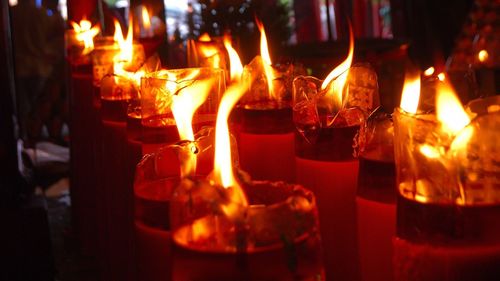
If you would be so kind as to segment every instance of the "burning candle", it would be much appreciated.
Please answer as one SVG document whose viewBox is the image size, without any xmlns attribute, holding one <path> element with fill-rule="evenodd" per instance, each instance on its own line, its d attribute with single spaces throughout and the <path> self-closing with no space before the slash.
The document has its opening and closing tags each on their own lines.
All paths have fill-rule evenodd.
<svg viewBox="0 0 500 281">
<path fill-rule="evenodd" d="M 119 22 L 115 21 L 115 40 L 118 51 L 113 48 L 103 50 L 102 54 L 95 54 L 94 73 L 94 78 L 100 82 L 100 99 L 101 130 L 100 157 L 102 164 L 102 176 L 103 206 L 106 214 L 105 227 L 105 252 L 104 256 L 106 269 L 105 276 L 112 280 L 128 280 L 134 277 L 133 232 L 133 176 L 127 168 L 127 148 L 126 123 L 128 103 L 132 96 L 136 95 L 137 88 L 136 83 L 130 74 L 137 70 L 144 62 L 144 52 L 142 46 L 133 43 L 132 28 L 130 27 L 124 39 Z"/>
<path fill-rule="evenodd" d="M 68 30 L 65 34 L 65 38 L 66 42 L 68 58 L 72 66 L 77 66 L 86 65 L 90 64 L 90 58 L 89 54 L 94 50 L 94 37 L 100 33 L 100 29 L 99 25 L 92 26 L 91 22 L 85 19 L 83 19 L 78 23 L 70 21 L 70 23 L 73 28 Z"/>
<path fill-rule="evenodd" d="M 223 41 L 223 37 L 219 37 L 211 38 L 208 34 L 204 33 L 198 40 L 189 40 L 187 47 L 187 62 L 189 67 L 206 67 L 211 68 L 222 69 L 226 71 L 229 70 L 229 62 Z M 230 78 L 227 75 L 226 78 Z"/>
<path fill-rule="evenodd" d="M 191 178 L 185 178 L 174 192 L 171 204 L 171 216 L 173 248 L 172 280 L 241 280 L 318 279 L 323 278 L 321 262 L 319 233 L 317 229 L 317 214 L 313 194 L 299 186 L 288 185 L 283 183 L 248 183 L 248 188 L 243 190 L 235 176 L 232 165 L 232 155 L 227 120 L 231 110 L 248 86 L 236 84 L 228 88 L 219 105 L 216 127 L 214 169 L 206 180 L 198 180 Z"/>
<path fill-rule="evenodd" d="M 359 164 L 358 187 L 356 201 L 358 236 L 359 251 L 362 280 L 393 280 L 392 243 L 395 234 L 396 216 L 396 203 L 395 172 L 393 138 L 393 124 L 389 116 L 380 110 L 371 114 L 367 121 L 361 137 L 365 143 L 359 155 Z"/>
<path fill-rule="evenodd" d="M 403 104 L 395 112 L 395 154 L 396 158 L 398 199 L 397 210 L 397 236 L 394 242 L 395 258 L 395 276 L 397 280 L 494 280 L 500 278 L 500 236 L 496 222 L 500 217 L 498 206 L 500 201 L 494 187 L 498 181 L 497 156 L 495 152 L 498 148 L 498 113 L 482 113 L 471 121 L 450 86 L 444 83 L 437 88 L 436 103 L 436 114 L 424 114 L 418 112 L 418 91 L 413 92 L 414 101 L 410 106 Z"/>
<path fill-rule="evenodd" d="M 356 136 L 366 116 L 378 103 L 377 77 L 374 71 L 368 67 L 360 66 L 350 68 L 353 59 L 354 47 L 354 39 L 351 31 L 349 52 L 347 58 L 329 74 L 325 80 L 321 81 L 313 77 L 297 77 L 294 81 L 294 121 L 297 129 L 295 146 L 297 182 L 311 189 L 317 198 L 321 224 L 321 233 L 325 250 L 325 267 L 327 280 L 356 280 L 360 279 L 356 225 L 356 207 L 355 203 L 359 161 L 355 158 L 358 141 Z"/>
<path fill-rule="evenodd" d="M 268 49 L 267 41 L 263 24 L 257 21 L 258 26 L 261 33 L 260 56 L 258 56 L 244 68 L 242 79 L 247 80 L 252 80 L 248 93 L 243 97 L 235 111 L 233 117 L 235 132 L 238 138 L 240 159 L 242 169 L 248 172 L 255 180 L 280 180 L 291 182 L 295 180 L 294 150 L 294 128 L 292 119 L 291 98 L 291 83 L 297 69 L 291 65 L 281 72 L 273 68 Z"/>
</svg>

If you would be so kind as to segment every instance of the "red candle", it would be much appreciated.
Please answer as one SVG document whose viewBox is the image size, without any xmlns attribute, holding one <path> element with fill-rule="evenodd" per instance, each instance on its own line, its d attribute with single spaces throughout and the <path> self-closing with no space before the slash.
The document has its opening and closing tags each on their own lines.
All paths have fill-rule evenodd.
<svg viewBox="0 0 500 281">
<path fill-rule="evenodd" d="M 322 239 L 324 250 L 326 276 L 330 279 L 349 280 L 359 280 L 359 265 L 357 241 L 355 203 L 359 162 L 353 156 L 353 140 L 359 129 L 358 125 L 347 127 L 337 127 L 323 128 L 319 130 L 315 143 L 311 143 L 298 134 L 296 140 L 296 174 L 298 183 L 308 187 L 316 196 L 321 224 L 320 225 Z"/>
<path fill-rule="evenodd" d="M 235 118 L 233 127 L 239 144 L 239 150 L 240 164 L 243 170 L 249 173 L 253 179 L 260 180 L 267 180 L 293 182 L 295 178 L 294 151 L 294 127 L 292 119 L 292 110 L 289 104 L 285 103 L 279 103 L 272 101 L 243 104 L 236 108 L 234 114 Z"/>
<path fill-rule="evenodd" d="M 173 241 L 173 280 L 314 280 L 322 280 L 324 276 L 321 258 L 321 246 L 317 224 L 317 214 L 312 193 L 299 186 L 289 185 L 282 183 L 254 182 L 246 190 L 250 203 L 246 225 L 241 229 L 230 227 L 231 223 L 222 215 L 202 215 L 191 223 L 181 225 L 175 229 L 172 235 Z M 207 195 L 195 194 L 210 187 L 202 183 L 194 183 L 196 187 L 191 192 L 194 202 L 193 211 L 204 213 L 196 208 L 204 204 L 198 200 L 210 200 Z M 187 207 L 180 197 L 170 207 L 177 211 Z M 289 209 L 291 202 L 295 202 L 306 209 Z"/>
<path fill-rule="evenodd" d="M 359 166 L 358 188 L 356 200 L 357 213 L 359 253 L 361 269 L 362 280 L 393 280 L 393 251 L 392 242 L 395 234 L 396 222 L 396 210 L 395 165 L 393 161 L 393 153 L 381 153 L 381 150 L 372 150 L 362 154 L 359 159 Z"/>
</svg>

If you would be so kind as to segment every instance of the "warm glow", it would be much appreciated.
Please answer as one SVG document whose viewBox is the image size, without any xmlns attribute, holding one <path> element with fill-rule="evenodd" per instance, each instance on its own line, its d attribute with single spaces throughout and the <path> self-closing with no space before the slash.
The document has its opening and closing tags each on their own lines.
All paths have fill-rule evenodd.
<svg viewBox="0 0 500 281">
<path fill-rule="evenodd" d="M 263 64 L 264 69 L 268 86 L 269 96 L 272 99 L 276 99 L 276 96 L 273 85 L 273 82 L 275 78 L 274 71 L 272 65 L 272 61 L 270 57 L 267 39 L 264 27 L 262 23 L 256 18 L 256 23 L 260 32 L 260 54 L 262 58 Z"/>
<path fill-rule="evenodd" d="M 204 58 L 212 58 L 212 66 L 210 67 L 217 68 L 221 68 L 221 58 L 217 46 L 214 44 L 207 43 L 199 46 L 199 50 Z"/>
<path fill-rule="evenodd" d="M 343 99 L 342 95 L 344 87 L 346 83 L 349 71 L 352 64 L 354 52 L 354 37 L 351 25 L 349 22 L 349 49 L 347 58 L 330 72 L 321 85 L 321 89 L 324 90 L 328 89 L 326 94 L 333 103 L 335 109 L 340 110 L 342 107 Z"/>
<path fill-rule="evenodd" d="M 478 54 L 478 58 L 480 62 L 484 62 L 488 60 L 489 55 L 487 51 L 485 50 L 480 50 Z"/>
<path fill-rule="evenodd" d="M 242 64 L 239 56 L 235 49 L 232 47 L 231 40 L 230 36 L 226 35 L 223 40 L 224 41 L 224 45 L 228 53 L 230 62 L 230 77 L 231 81 L 238 81 L 242 78 L 241 77 L 243 70 L 243 66 Z"/>
<path fill-rule="evenodd" d="M 420 96 L 420 92 L 421 84 L 419 74 L 414 77 L 409 77 L 408 74 L 405 78 L 405 80 L 401 98 L 400 108 L 408 113 L 415 114 L 417 113 L 419 102 Z"/>
<path fill-rule="evenodd" d="M 133 57 L 133 31 L 131 27 L 132 19 L 130 16 L 130 21 L 128 29 L 126 38 L 124 38 L 120 24 L 115 18 L 114 22 L 115 30 L 114 39 L 117 43 L 119 47 L 120 51 L 115 58 L 115 62 L 121 62 L 130 63 Z"/>
<path fill-rule="evenodd" d="M 151 27 L 151 19 L 148 11 L 146 7 L 143 6 L 142 9 L 141 14 L 143 26 L 145 30 L 149 30 Z"/>
<path fill-rule="evenodd" d="M 434 74 L 435 70 L 435 68 L 434 67 L 430 67 L 424 71 L 424 75 L 426 76 L 430 76 Z"/>
<path fill-rule="evenodd" d="M 445 74 L 443 73 L 439 73 L 437 76 L 440 81 L 444 81 L 445 79 Z"/>
<path fill-rule="evenodd" d="M 208 33 L 205 33 L 201 35 L 198 40 L 202 42 L 210 42 L 211 40 L 211 38 Z"/>
<path fill-rule="evenodd" d="M 165 95 L 156 95 L 155 106 L 158 112 L 164 113 L 170 111 L 172 96 L 176 94 L 176 92 L 180 90 L 181 86 L 195 79 L 199 75 L 200 71 L 199 69 L 194 69 L 185 77 L 180 78 L 176 72 L 169 71 L 165 70 L 160 70 L 158 73 L 158 77 L 162 77 L 166 76 L 166 80 L 165 85 L 166 91 L 164 91 Z"/>
<path fill-rule="evenodd" d="M 438 85 L 436 99 L 436 114 L 437 118 L 440 122 L 444 131 L 451 134 L 455 135 L 461 130 L 468 124 L 470 123 L 470 119 L 464 109 L 460 101 L 451 86 L 446 83 L 441 83 Z"/>
<path fill-rule="evenodd" d="M 176 122 L 179 135 L 181 140 L 186 140 L 195 141 L 192 126 L 192 121 L 195 111 L 204 103 L 208 96 L 212 85 L 213 85 L 213 79 L 207 79 L 205 80 L 197 80 L 192 84 L 180 90 L 177 94 L 172 96 L 172 103 L 171 108 Z"/>
<path fill-rule="evenodd" d="M 199 107 L 204 103 L 208 96 L 212 85 L 214 81 L 213 79 L 208 79 L 206 80 L 197 80 L 191 85 L 180 89 L 177 94 L 172 96 L 172 102 L 171 109 L 174 116 L 179 134 L 181 140 L 185 140 L 194 141 L 195 139 L 192 127 L 192 121 L 194 114 Z M 181 176 L 195 175 L 197 163 L 197 155 L 191 151 L 187 151 L 186 159 L 183 159 L 181 167 Z"/>
<path fill-rule="evenodd" d="M 70 22 L 76 34 L 76 39 L 79 41 L 84 43 L 84 46 L 83 55 L 85 55 L 91 52 L 94 48 L 93 38 L 100 33 L 100 27 L 97 25 L 92 27 L 92 26 L 91 22 L 85 19 L 82 19 L 79 24 L 75 22 L 71 21 Z"/>
<path fill-rule="evenodd" d="M 438 159 L 441 155 L 441 153 L 434 147 L 427 144 L 423 144 L 425 145 L 420 146 L 420 152 L 425 156 L 430 159 Z"/>
<path fill-rule="evenodd" d="M 233 188 L 231 202 L 245 206 L 249 204 L 239 184 L 235 178 L 232 165 L 231 146 L 228 124 L 228 118 L 232 109 L 238 101 L 248 89 L 248 83 L 242 84 L 240 83 L 231 85 L 226 91 L 221 100 L 218 110 L 216 125 L 215 145 L 214 168 L 210 179 L 216 184 L 224 187 L 225 188 Z M 234 204 L 230 204 L 224 208 L 225 212 L 230 215 L 234 214 L 235 208 Z"/>
</svg>

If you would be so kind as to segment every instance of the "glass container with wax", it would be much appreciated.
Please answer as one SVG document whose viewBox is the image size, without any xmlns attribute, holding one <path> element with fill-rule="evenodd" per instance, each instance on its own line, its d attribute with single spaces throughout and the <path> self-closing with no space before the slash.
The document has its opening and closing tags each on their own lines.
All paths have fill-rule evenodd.
<svg viewBox="0 0 500 281">
<path fill-rule="evenodd" d="M 500 276 L 500 233 L 497 222 L 500 218 L 500 197 L 497 189 L 500 168 L 498 164 L 500 117 L 498 112 L 479 114 L 471 123 L 456 99 L 453 105 L 450 101 L 445 107 L 437 106 L 437 114 L 412 114 L 397 108 L 395 112 L 395 156 L 397 167 L 397 187 L 398 191 L 397 214 L 397 236 L 394 243 L 395 276 L 397 280 L 497 280 Z M 446 112 L 443 108 L 452 110 Z"/>
<path fill-rule="evenodd" d="M 246 184 L 244 188 L 250 204 L 244 207 L 233 201 L 230 189 L 210 184 L 207 180 L 184 179 L 173 195 L 171 206 L 173 253 L 173 280 L 324 280 L 321 258 L 321 246 L 316 205 L 313 193 L 300 186 L 267 182 L 254 182 Z"/>
<path fill-rule="evenodd" d="M 189 68 L 181 69 L 163 70 L 149 74 L 142 78 L 141 83 L 141 104 L 142 126 L 142 148 L 143 154 L 150 153 L 155 151 L 162 146 L 179 140 L 179 136 L 171 107 L 172 103 L 172 96 L 177 94 L 181 90 L 195 84 L 197 80 L 210 79 L 215 80 L 210 90 L 207 99 L 198 110 L 193 119 L 195 131 L 203 126 L 207 126 L 214 125 L 216 109 L 221 95 L 225 88 L 225 80 L 223 71 L 219 69 L 201 68 Z"/>
<path fill-rule="evenodd" d="M 325 266 L 327 279 L 352 280 L 359 280 L 359 265 L 357 248 L 355 202 L 358 173 L 358 161 L 355 157 L 358 144 L 357 134 L 365 119 L 366 113 L 378 105 L 377 77 L 373 70 L 365 66 L 357 66 L 349 69 L 348 73 L 340 72 L 335 80 L 326 83 L 315 78 L 299 76 L 294 81 L 294 120 L 296 128 L 295 155 L 296 160 L 297 182 L 311 189 L 317 198 L 321 224 L 321 231 L 325 253 Z M 343 104 L 342 99 L 344 87 L 347 93 L 347 101 Z M 341 96 L 334 97 L 335 93 Z"/>
<path fill-rule="evenodd" d="M 295 182 L 294 149 L 294 130 L 291 105 L 292 89 L 292 82 L 294 77 L 305 73 L 302 68 L 291 65 L 282 65 L 280 69 L 274 68 L 269 54 L 266 37 L 263 25 L 258 20 L 257 22 L 261 34 L 260 43 L 260 56 L 256 56 L 244 69 L 242 76 L 243 81 L 251 81 L 250 88 L 240 101 L 233 114 L 233 127 L 238 139 L 240 156 L 242 169 L 249 173 L 252 178 L 259 180 L 280 180 L 288 182 Z"/>
<path fill-rule="evenodd" d="M 165 280 L 171 280 L 171 241 L 169 207 L 173 191 L 181 182 L 179 158 L 184 161 L 183 156 L 194 153 L 197 161 L 196 170 L 196 177 L 206 176 L 213 168 L 213 154 L 214 132 L 213 128 L 206 128 L 195 135 L 196 142 L 181 142 L 163 147 L 156 152 L 145 156 L 137 166 L 134 188 L 135 214 L 134 224 L 136 241 L 137 267 L 139 279 L 144 281 Z"/>
<path fill-rule="evenodd" d="M 206 33 L 196 40 L 189 40 L 187 46 L 187 62 L 189 67 L 201 67 L 221 69 L 225 70 L 225 77 L 228 81 L 229 77 L 229 61 L 228 54 L 225 49 L 223 41 L 223 37 L 218 37 L 212 38 Z"/>
<path fill-rule="evenodd" d="M 72 22 L 73 28 L 66 31 L 65 35 L 67 50 L 67 59 L 70 65 L 70 79 L 69 104 L 71 113 L 69 122 L 71 133 L 71 171 L 70 175 L 71 185 L 72 219 L 74 229 L 78 236 L 82 251 L 89 255 L 95 255 L 97 247 L 97 216 L 95 202 L 96 190 L 93 147 L 93 142 L 88 140 L 93 137 L 92 118 L 92 67 L 90 59 L 90 53 L 94 48 L 93 38 L 100 32 L 99 26 L 94 26 L 88 21 L 82 20 L 79 24 Z"/>
<path fill-rule="evenodd" d="M 396 200 L 394 151 L 393 142 L 394 134 L 392 120 L 390 116 L 379 109 L 371 114 L 368 118 L 361 137 L 365 143 L 359 154 L 359 166 L 358 185 L 356 201 L 359 252 L 362 280 L 373 280 L 388 281 L 393 280 L 392 252 L 392 242 L 395 234 L 396 216 Z"/>
</svg>

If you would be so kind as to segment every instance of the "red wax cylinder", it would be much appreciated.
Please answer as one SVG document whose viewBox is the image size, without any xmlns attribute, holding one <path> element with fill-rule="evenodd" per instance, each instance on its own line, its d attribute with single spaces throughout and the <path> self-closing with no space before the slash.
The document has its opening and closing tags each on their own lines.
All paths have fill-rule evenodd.
<svg viewBox="0 0 500 281">
<path fill-rule="evenodd" d="M 353 140 L 359 129 L 358 125 L 357 126 L 339 127 L 322 128 L 317 132 L 314 141 L 309 141 L 297 133 L 295 146 L 296 172 L 297 182 L 311 190 L 316 196 L 320 219 L 320 225 L 322 240 L 324 248 L 324 257 L 325 271 L 327 280 L 360 280 L 357 240 L 355 202 L 359 163 L 353 156 Z"/>
<path fill-rule="evenodd" d="M 250 174 L 253 179 L 291 182 L 295 182 L 294 145 L 294 126 L 292 118 L 292 110 L 289 104 L 270 101 L 261 101 L 242 105 L 236 108 L 233 114 L 234 132 L 237 138 L 241 168 Z"/>
<path fill-rule="evenodd" d="M 390 158 L 387 160 L 387 154 L 382 155 L 381 151 L 373 150 L 362 154 L 359 159 L 359 167 L 358 188 L 356 200 L 358 229 L 358 238 L 362 280 L 373 280 L 388 281 L 393 280 L 393 251 L 392 242 L 395 235 L 396 221 L 396 208 L 395 165 L 392 158 L 392 151 L 388 154 Z"/>
<path fill-rule="evenodd" d="M 94 168 L 94 153 L 93 142 L 88 140 L 92 137 L 95 129 L 92 125 L 92 97 L 93 93 L 91 64 L 85 67 L 81 66 L 77 68 L 72 68 L 70 85 L 71 89 L 70 94 L 70 109 L 71 153 L 71 186 L 70 190 L 72 206 L 72 220 L 75 230 L 78 235 L 82 252 L 88 255 L 95 255 L 97 248 L 97 222 L 96 199 L 97 193 L 96 186 L 96 172 Z"/>
</svg>

